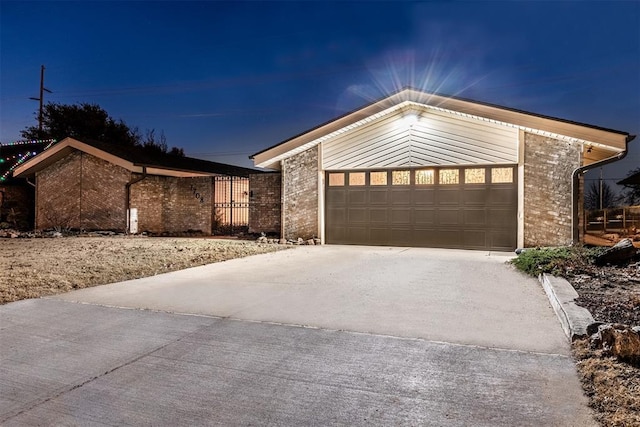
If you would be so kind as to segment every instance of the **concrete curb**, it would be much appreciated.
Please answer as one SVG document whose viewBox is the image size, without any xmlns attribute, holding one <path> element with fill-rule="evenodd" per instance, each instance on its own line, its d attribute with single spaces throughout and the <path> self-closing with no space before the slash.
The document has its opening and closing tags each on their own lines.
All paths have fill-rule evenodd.
<svg viewBox="0 0 640 427">
<path fill-rule="evenodd" d="M 567 280 L 543 273 L 539 276 L 539 280 L 543 287 L 568 339 L 571 341 L 587 336 L 587 326 L 594 322 L 594 319 L 588 310 L 575 304 L 574 300 L 579 296 L 575 290 Z"/>
</svg>

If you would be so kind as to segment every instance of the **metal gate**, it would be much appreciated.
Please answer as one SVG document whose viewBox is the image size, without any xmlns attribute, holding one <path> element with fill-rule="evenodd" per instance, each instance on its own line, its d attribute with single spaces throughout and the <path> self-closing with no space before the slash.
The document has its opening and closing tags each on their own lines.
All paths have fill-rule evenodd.
<svg viewBox="0 0 640 427">
<path fill-rule="evenodd" d="M 249 211 L 249 178 L 233 176 L 214 176 L 214 205 L 212 223 L 212 231 L 216 234 L 232 234 L 242 229 L 248 227 Z"/>
</svg>

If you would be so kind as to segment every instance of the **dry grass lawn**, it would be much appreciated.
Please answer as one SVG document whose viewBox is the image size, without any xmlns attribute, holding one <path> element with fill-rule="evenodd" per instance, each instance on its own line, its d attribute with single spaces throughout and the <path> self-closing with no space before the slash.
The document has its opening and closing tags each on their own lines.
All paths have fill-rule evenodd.
<svg viewBox="0 0 640 427">
<path fill-rule="evenodd" d="M 148 276 L 221 261 L 284 249 L 288 246 L 258 244 L 252 241 L 220 240 L 208 238 L 153 238 L 121 237 L 75 237 L 36 239 L 0 239 L 0 304 L 25 299 L 66 292 L 71 290 Z"/>
</svg>

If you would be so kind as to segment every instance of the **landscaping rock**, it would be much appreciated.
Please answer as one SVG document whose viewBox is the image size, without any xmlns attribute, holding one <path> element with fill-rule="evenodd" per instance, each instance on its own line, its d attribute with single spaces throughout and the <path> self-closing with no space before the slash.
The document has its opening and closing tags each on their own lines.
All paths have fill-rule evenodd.
<svg viewBox="0 0 640 427">
<path fill-rule="evenodd" d="M 600 255 L 596 257 L 594 261 L 596 265 L 600 265 L 623 263 L 632 259 L 636 255 L 636 250 L 631 239 L 626 238 L 621 240 L 612 247 L 608 249 Z"/>
<path fill-rule="evenodd" d="M 640 361 L 640 334 L 636 328 L 632 328 L 626 325 L 618 324 L 603 324 L 598 327 L 598 331 L 590 337 L 590 342 L 593 349 L 601 348 L 607 354 L 615 357 L 622 361 L 631 362 L 636 362 Z"/>
<path fill-rule="evenodd" d="M 306 244 L 309 245 L 315 245 L 315 243 L 314 239 L 310 239 L 306 241 Z"/>
</svg>

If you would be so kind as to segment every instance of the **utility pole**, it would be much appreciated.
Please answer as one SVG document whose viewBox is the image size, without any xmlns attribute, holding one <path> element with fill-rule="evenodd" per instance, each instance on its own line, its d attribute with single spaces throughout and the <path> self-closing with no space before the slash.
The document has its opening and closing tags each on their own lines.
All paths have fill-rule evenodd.
<svg viewBox="0 0 640 427">
<path fill-rule="evenodd" d="M 603 170 L 601 166 L 600 170 L 599 187 L 599 209 L 602 210 L 603 208 Z"/>
<path fill-rule="evenodd" d="M 28 99 L 39 101 L 38 127 L 40 133 L 42 132 L 43 116 L 43 110 L 44 92 L 53 93 L 44 87 L 44 75 L 45 67 L 43 64 L 41 67 L 40 83 L 39 98 L 31 97 Z"/>
</svg>

